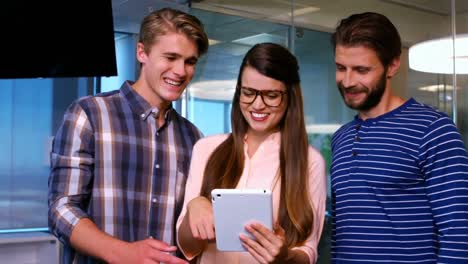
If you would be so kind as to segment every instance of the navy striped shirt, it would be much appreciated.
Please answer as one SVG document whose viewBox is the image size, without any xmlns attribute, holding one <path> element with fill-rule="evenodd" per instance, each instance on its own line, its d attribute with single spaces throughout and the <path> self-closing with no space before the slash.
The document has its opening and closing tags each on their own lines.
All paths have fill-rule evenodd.
<svg viewBox="0 0 468 264">
<path fill-rule="evenodd" d="M 341 127 L 334 135 L 332 141 L 333 158 L 331 168 L 332 202 L 332 212 L 333 220 L 331 249 L 332 263 L 468 263 L 468 156 L 460 135 L 452 121 L 443 113 L 410 99 L 397 109 L 375 118 L 364 120 L 357 117 L 351 122 Z"/>
<path fill-rule="evenodd" d="M 150 236 L 174 245 L 175 222 L 181 210 L 193 145 L 202 136 L 197 128 L 171 108 L 166 113 L 166 123 L 161 127 L 157 126 L 158 109 L 153 107 L 131 88 L 131 83 L 125 82 L 119 90 L 79 99 L 70 106 L 65 114 L 63 122 L 54 139 L 51 156 L 51 172 L 49 180 L 49 225 L 52 231 L 64 244 L 64 263 L 97 263 L 95 259 L 76 253 L 68 242 L 73 228 L 82 217 L 90 218 L 101 230 L 119 239 L 130 242 L 145 239 Z"/>
</svg>

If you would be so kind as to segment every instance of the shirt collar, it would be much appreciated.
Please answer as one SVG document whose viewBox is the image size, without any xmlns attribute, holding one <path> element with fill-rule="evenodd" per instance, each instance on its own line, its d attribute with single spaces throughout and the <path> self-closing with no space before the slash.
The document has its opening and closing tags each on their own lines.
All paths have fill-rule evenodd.
<svg viewBox="0 0 468 264">
<path fill-rule="evenodd" d="M 139 116 L 142 120 L 146 120 L 149 115 L 153 115 L 158 116 L 160 110 L 156 107 L 151 106 L 147 101 L 132 88 L 133 82 L 128 80 L 123 83 L 120 89 L 121 96 L 125 98 L 133 112 Z M 166 112 L 165 117 L 166 121 L 170 120 L 172 115 L 173 109 L 171 104 Z"/>
<path fill-rule="evenodd" d="M 416 103 L 417 103 L 413 97 L 412 97 L 409 99 L 400 106 L 392 110 L 374 118 L 369 118 L 365 120 L 361 119 L 358 114 L 354 116 L 354 123 L 369 123 L 379 121 L 386 118 L 393 116 L 398 113 L 399 113 L 404 110 L 410 105 Z"/>
</svg>

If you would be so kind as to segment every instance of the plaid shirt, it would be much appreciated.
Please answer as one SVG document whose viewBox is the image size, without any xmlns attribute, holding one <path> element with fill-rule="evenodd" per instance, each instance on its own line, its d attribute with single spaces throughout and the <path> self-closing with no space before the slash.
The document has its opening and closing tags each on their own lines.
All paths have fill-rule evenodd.
<svg viewBox="0 0 468 264">
<path fill-rule="evenodd" d="M 88 217 L 103 231 L 119 239 L 130 242 L 144 239 L 150 236 L 174 245 L 175 231 L 175 222 L 181 210 L 193 144 L 202 136 L 197 128 L 171 108 L 167 112 L 165 125 L 157 128 L 158 109 L 151 106 L 131 88 L 131 82 L 125 82 L 119 90 L 79 99 L 70 106 L 65 114 L 63 122 L 54 139 L 51 155 L 51 172 L 49 180 L 49 225 L 51 230 L 64 245 L 64 263 L 95 263 L 99 261 L 73 251 L 69 242 L 72 230 L 81 218 Z"/>
</svg>

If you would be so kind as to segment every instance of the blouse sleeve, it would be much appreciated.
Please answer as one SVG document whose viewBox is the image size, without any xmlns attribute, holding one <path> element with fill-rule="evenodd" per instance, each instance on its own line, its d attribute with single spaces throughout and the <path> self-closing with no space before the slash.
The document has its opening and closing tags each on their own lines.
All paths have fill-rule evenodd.
<svg viewBox="0 0 468 264">
<path fill-rule="evenodd" d="M 302 250 L 308 255 L 311 263 L 315 263 L 317 259 L 317 247 L 320 240 L 325 217 L 327 186 L 325 162 L 320 152 L 309 146 L 309 187 L 310 201 L 314 217 L 312 230 L 311 234 L 303 246 L 293 248 L 293 250 Z"/>
<path fill-rule="evenodd" d="M 205 167 L 209 157 L 214 150 L 222 141 L 226 136 L 214 136 L 200 139 L 193 147 L 189 173 L 186 183 L 183 207 L 177 221 L 176 226 L 176 234 L 177 244 L 179 248 L 186 258 L 190 260 L 200 253 L 194 254 L 192 256 L 188 256 L 179 242 L 178 232 L 181 224 L 184 218 L 187 211 L 186 207 L 189 202 L 200 195 L 204 172 Z"/>
</svg>

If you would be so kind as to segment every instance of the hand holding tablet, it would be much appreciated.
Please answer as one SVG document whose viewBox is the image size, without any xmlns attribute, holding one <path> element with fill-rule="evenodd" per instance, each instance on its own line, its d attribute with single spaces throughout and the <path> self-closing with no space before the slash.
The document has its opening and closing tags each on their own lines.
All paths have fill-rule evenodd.
<svg viewBox="0 0 468 264">
<path fill-rule="evenodd" d="M 247 251 L 242 245 L 239 236 L 242 233 L 248 236 L 253 237 L 244 229 L 248 223 L 257 222 L 272 230 L 273 223 L 272 198 L 271 191 L 262 189 L 215 189 L 211 192 L 215 227 L 217 249 L 221 251 Z"/>
</svg>

